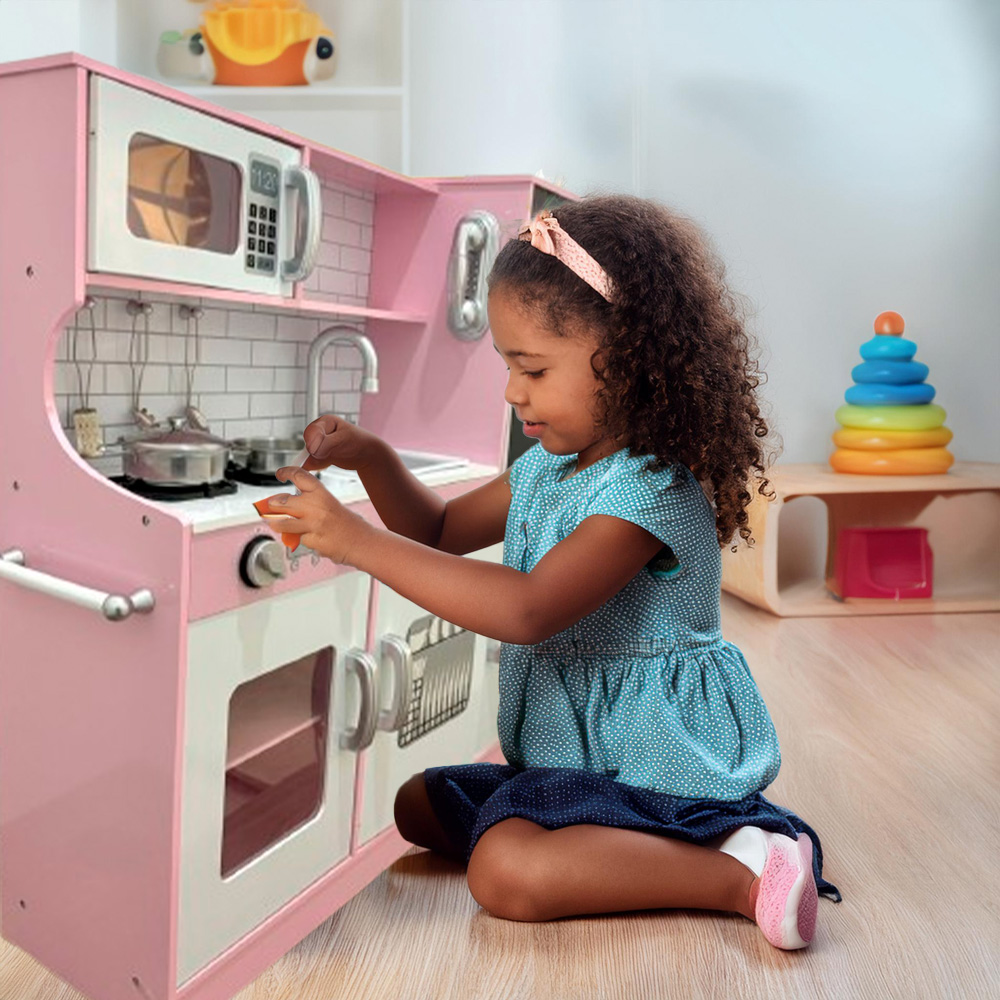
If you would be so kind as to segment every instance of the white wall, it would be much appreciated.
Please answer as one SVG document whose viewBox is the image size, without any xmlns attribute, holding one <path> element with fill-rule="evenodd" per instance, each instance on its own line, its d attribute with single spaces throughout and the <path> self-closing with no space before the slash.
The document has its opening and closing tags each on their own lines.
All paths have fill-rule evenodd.
<svg viewBox="0 0 1000 1000">
<path fill-rule="evenodd" d="M 412 0 L 412 171 L 419 176 L 543 171 L 579 193 L 619 189 L 661 199 L 704 225 L 727 265 L 732 288 L 749 296 L 755 312 L 750 325 L 762 343 L 773 426 L 783 435 L 785 461 L 824 461 L 851 369 L 879 311 L 901 312 L 956 437 L 951 448 L 959 459 L 1000 461 L 1000 351 L 998 345 L 1000 234 L 1000 89 L 1000 5 L 990 0 L 883 0 L 879 2 L 772 0 Z"/>
</svg>

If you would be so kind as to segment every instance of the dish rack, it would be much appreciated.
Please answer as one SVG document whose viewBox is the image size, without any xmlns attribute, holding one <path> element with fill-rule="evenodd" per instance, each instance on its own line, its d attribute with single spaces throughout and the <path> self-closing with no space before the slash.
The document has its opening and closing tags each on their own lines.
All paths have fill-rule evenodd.
<svg viewBox="0 0 1000 1000">
<path fill-rule="evenodd" d="M 398 733 L 398 746 L 407 746 L 464 711 L 469 701 L 475 649 L 475 634 L 453 625 L 434 615 L 428 615 L 414 621 L 407 633 L 407 641 L 412 654 L 412 675 L 405 720 Z"/>
</svg>

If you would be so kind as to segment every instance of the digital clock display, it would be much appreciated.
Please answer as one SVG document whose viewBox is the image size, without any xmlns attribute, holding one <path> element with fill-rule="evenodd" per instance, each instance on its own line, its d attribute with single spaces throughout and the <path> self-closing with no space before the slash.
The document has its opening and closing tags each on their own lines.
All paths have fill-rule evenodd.
<svg viewBox="0 0 1000 1000">
<path fill-rule="evenodd" d="M 251 160 L 250 169 L 251 190 L 256 193 L 274 198 L 278 198 L 280 177 L 279 169 L 275 166 L 258 160 Z"/>
</svg>

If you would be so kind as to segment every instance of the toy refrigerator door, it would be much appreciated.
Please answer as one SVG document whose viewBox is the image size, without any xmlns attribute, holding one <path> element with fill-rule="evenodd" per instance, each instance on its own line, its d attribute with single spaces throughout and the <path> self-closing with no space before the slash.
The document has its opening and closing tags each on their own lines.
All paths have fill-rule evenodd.
<svg viewBox="0 0 1000 1000">
<path fill-rule="evenodd" d="M 487 639 L 443 621 L 379 583 L 374 656 L 378 662 L 379 723 L 374 740 L 366 751 L 359 840 L 363 843 L 394 824 L 393 806 L 397 790 L 409 777 L 427 767 L 473 762 L 484 749 L 496 742 L 497 687 L 495 666 L 486 669 Z M 499 562 L 501 545 L 468 555 Z"/>
<path fill-rule="evenodd" d="M 181 984 L 349 854 L 357 753 L 341 747 L 343 737 L 357 722 L 363 678 L 373 678 L 375 664 L 363 653 L 371 579 L 355 572 L 190 624 L 183 777 L 177 983 Z"/>
</svg>

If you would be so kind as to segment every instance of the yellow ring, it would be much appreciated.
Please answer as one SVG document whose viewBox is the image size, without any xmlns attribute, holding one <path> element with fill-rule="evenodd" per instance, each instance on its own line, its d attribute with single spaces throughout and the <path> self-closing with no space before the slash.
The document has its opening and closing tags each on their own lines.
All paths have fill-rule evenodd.
<svg viewBox="0 0 1000 1000">
<path fill-rule="evenodd" d="M 859 428 L 842 428 L 833 433 L 833 443 L 840 448 L 863 450 L 884 450 L 904 448 L 919 448 L 944 447 L 953 439 L 953 432 L 945 426 L 926 430 L 900 431 L 886 430 L 878 431 Z"/>
<path fill-rule="evenodd" d="M 829 461 L 834 470 L 841 473 L 888 475 L 906 475 L 939 474 L 946 472 L 955 459 L 946 448 L 916 448 L 877 452 L 846 449 L 839 449 L 832 454 Z"/>
<path fill-rule="evenodd" d="M 943 426 L 947 412 L 935 402 L 926 404 L 874 406 L 864 406 L 845 404 L 838 408 L 835 415 L 836 421 L 845 427 L 880 430 L 907 431 L 927 430 Z"/>
</svg>

